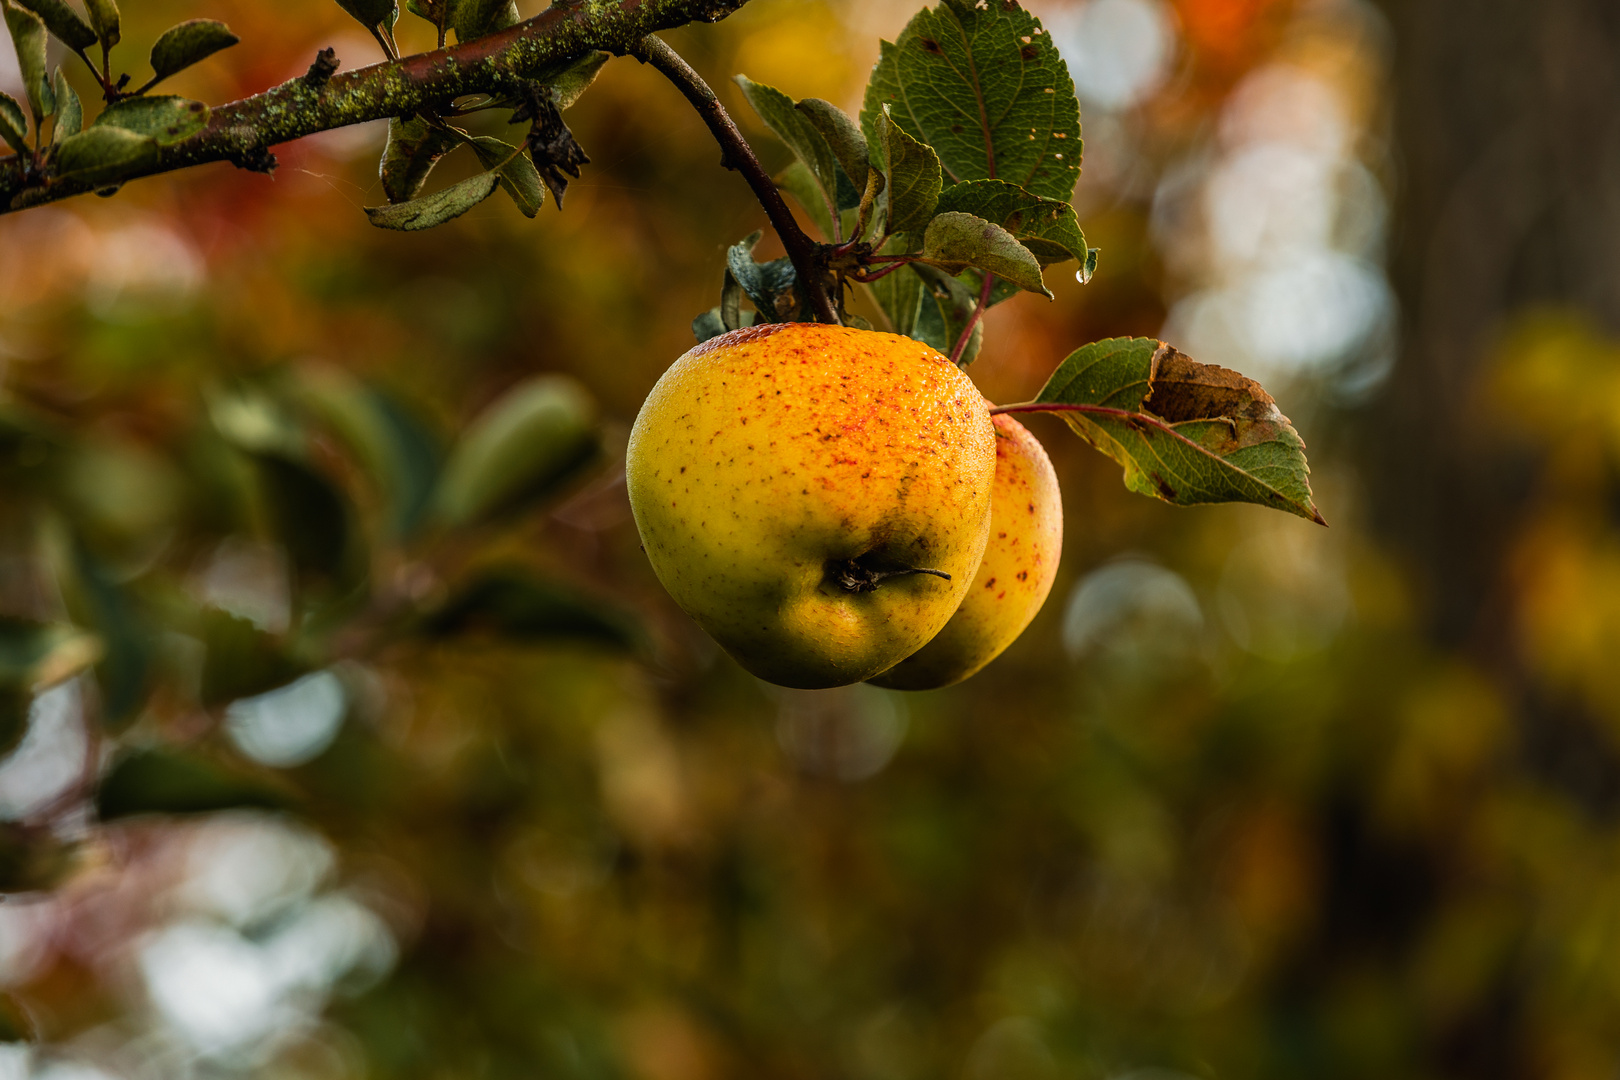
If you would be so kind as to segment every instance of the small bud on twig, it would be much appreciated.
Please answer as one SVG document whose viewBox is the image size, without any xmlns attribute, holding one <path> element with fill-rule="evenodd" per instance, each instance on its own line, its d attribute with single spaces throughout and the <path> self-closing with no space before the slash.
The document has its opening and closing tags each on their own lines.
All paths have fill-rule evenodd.
<svg viewBox="0 0 1620 1080">
<path fill-rule="evenodd" d="M 332 47 L 327 47 L 318 52 L 315 59 L 304 76 L 304 81 L 309 85 L 317 88 L 324 85 L 338 69 L 340 64 Z"/>
<path fill-rule="evenodd" d="M 255 146 L 246 150 L 231 154 L 227 158 L 234 166 L 248 171 L 269 174 L 274 172 L 279 163 L 275 155 L 264 146 Z"/>
</svg>

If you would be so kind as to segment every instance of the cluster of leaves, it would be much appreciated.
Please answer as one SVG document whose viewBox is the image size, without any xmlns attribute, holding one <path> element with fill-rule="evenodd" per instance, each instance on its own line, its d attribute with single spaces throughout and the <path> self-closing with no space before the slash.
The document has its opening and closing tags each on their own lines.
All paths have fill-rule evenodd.
<svg viewBox="0 0 1620 1080">
<path fill-rule="evenodd" d="M 64 604 L 58 620 L 0 619 L 0 755 L 13 750 L 28 728 L 31 703 L 41 692 L 78 675 L 93 676 L 104 735 L 121 738 L 126 748 L 95 788 L 99 818 L 293 805 L 297 793 L 272 770 L 251 768 L 208 738 L 179 749 L 137 723 L 158 702 L 213 712 L 358 655 L 393 646 L 486 634 L 513 641 L 568 640 L 631 654 L 643 648 L 637 620 L 601 599 L 522 564 L 465 553 L 489 543 L 528 512 L 574 491 L 602 457 L 595 404 L 579 385 L 561 376 L 539 376 L 521 383 L 477 415 L 448 448 L 416 414 L 383 389 L 333 369 L 292 371 L 206 392 L 205 419 L 171 459 L 143 466 L 197 500 L 166 520 L 163 546 L 182 562 L 141 556 L 146 539 L 113 505 L 118 495 L 74 479 L 98 472 L 113 452 L 97 440 L 14 403 L 0 411 L 0 505 L 44 524 L 42 562 Z M 187 554 L 245 533 L 284 554 L 292 604 L 284 627 L 188 596 Z M 47 888 L 74 868 L 72 848 L 51 830 L 27 823 L 0 836 L 0 892 Z M 402 589 L 401 565 L 432 587 Z M 196 670 L 189 669 L 183 642 L 192 642 Z M 97 780 L 89 761 L 85 785 Z"/>
<path fill-rule="evenodd" d="M 1069 200 L 1079 174 L 1082 150 L 1078 103 L 1064 61 L 1039 21 L 1015 4 L 984 5 L 950 0 L 918 13 L 895 43 L 886 43 L 869 82 L 859 123 L 826 100 L 797 100 L 771 87 L 739 77 L 743 95 L 797 158 L 776 180 L 798 200 L 832 246 L 834 267 L 868 283 L 894 331 L 918 338 L 967 364 L 976 355 L 983 332 L 975 315 L 980 292 L 988 288 L 991 305 L 1025 289 L 1050 297 L 1041 272 L 1054 263 L 1077 259 L 1084 277 L 1095 268 L 1097 252 L 1088 247 Z M 799 305 L 781 299 L 797 286 L 787 269 L 741 270 L 743 252 L 731 250 L 726 288 L 739 285 L 756 303 L 755 321 L 797 316 Z M 700 339 L 741 325 L 724 306 L 699 317 L 695 329 Z M 755 292 L 772 285 L 775 291 L 761 299 Z"/>
<path fill-rule="evenodd" d="M 52 177 L 110 186 L 156 163 L 163 148 L 193 136 L 207 125 L 210 112 L 206 104 L 179 97 L 148 94 L 157 83 L 239 41 L 226 25 L 213 19 L 192 19 L 173 26 L 159 37 L 150 51 L 151 78 L 131 92 L 125 90 L 131 80 L 129 74 L 111 75 L 111 53 L 121 40 L 120 14 L 115 0 L 87 0 L 88 21 L 64 0 L 0 0 L 24 83 L 28 112 L 11 96 L 0 92 L 0 139 Z M 52 71 L 47 62 L 48 37 L 54 36 L 83 60 L 96 79 L 108 106 L 87 125 L 82 103 L 59 67 Z M 86 51 L 99 46 L 99 66 Z M 26 191 L 16 197 L 25 203 L 35 193 Z"/>
<path fill-rule="evenodd" d="M 378 227 L 406 231 L 426 230 L 459 216 L 492 195 L 497 188 L 504 189 L 525 217 L 533 218 L 539 212 L 548 189 L 560 209 L 570 177 L 578 178 L 581 166 L 589 160 L 560 116 L 587 89 L 610 55 L 603 52 L 588 52 L 554 69 L 524 80 L 513 91 L 462 102 L 443 101 L 390 121 L 388 139 L 379 170 L 388 204 L 366 209 L 371 222 Z M 406 10 L 436 26 L 441 47 L 452 33 L 458 42 L 472 41 L 516 24 L 519 17 L 513 0 L 406 0 Z M 392 58 L 398 56 L 391 32 L 400 12 L 393 0 L 338 0 L 343 8 L 372 31 Z M 419 193 L 439 160 L 463 146 L 476 156 L 484 171 L 426 196 Z M 491 135 L 477 135 L 450 121 L 494 109 L 509 112 L 511 123 L 529 123 L 528 135 L 517 144 Z"/>
<path fill-rule="evenodd" d="M 795 196 L 832 246 L 835 265 L 868 286 L 894 332 L 920 339 L 964 366 L 975 359 L 983 338 L 982 310 L 1024 290 L 1050 297 L 1042 271 L 1055 263 L 1076 260 L 1080 280 L 1088 281 L 1097 263 L 1069 201 L 1082 164 L 1079 104 L 1064 61 L 1039 21 L 1016 4 L 947 0 L 916 15 L 894 43 L 885 42 L 865 93 L 859 124 L 828 101 L 791 97 L 741 76 L 737 80 L 753 109 L 796 155 L 777 183 Z M 1195 363 L 1157 340 L 1121 339 L 1087 345 L 1067 358 L 1029 409 L 1061 412 L 1079 435 L 1123 465 L 1130 489 L 1180 505 L 1237 500 L 1271 506 L 1321 522 L 1310 493 L 1303 441 L 1263 388 L 1233 371 Z M 748 324 L 805 317 L 797 276 L 787 258 L 760 265 L 751 258 L 758 234 L 729 249 L 721 305 L 693 320 L 699 341 Z M 742 294 L 756 309 L 742 310 Z"/>
</svg>

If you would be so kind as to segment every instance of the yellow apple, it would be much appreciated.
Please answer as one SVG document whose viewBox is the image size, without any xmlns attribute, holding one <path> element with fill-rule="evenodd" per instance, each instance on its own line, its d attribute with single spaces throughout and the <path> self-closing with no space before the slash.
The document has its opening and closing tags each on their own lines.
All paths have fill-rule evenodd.
<svg viewBox="0 0 1620 1080">
<path fill-rule="evenodd" d="M 959 682 L 976 673 L 1009 646 L 1029 624 L 1044 603 L 1056 574 L 1062 546 L 1062 505 L 1056 474 L 1039 440 L 1009 415 L 993 416 L 996 435 L 996 464 L 992 503 L 990 538 L 968 595 L 942 631 L 917 652 L 870 682 L 889 689 L 931 690 Z"/>
<path fill-rule="evenodd" d="M 669 594 L 737 661 L 759 678 L 794 688 L 825 688 L 866 680 L 918 649 L 946 625 L 967 591 L 988 539 L 997 442 L 987 405 L 966 374 L 927 345 L 898 335 L 816 324 L 769 324 L 731 332 L 699 345 L 677 360 L 649 394 L 631 431 L 626 468 L 630 500 L 644 549 Z"/>
</svg>

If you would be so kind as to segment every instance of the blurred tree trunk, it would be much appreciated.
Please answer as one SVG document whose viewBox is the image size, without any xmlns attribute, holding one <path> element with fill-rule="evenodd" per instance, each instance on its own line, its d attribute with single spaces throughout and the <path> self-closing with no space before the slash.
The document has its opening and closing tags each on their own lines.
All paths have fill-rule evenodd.
<svg viewBox="0 0 1620 1080">
<path fill-rule="evenodd" d="M 1602 728 L 1580 706 L 1545 700 L 1517 657 L 1503 558 L 1526 508 L 1537 465 L 1493 434 L 1480 397 L 1500 331 L 1518 314 L 1540 307 L 1578 310 L 1608 332 L 1620 334 L 1620 4 L 1613 0 L 1381 0 L 1395 31 L 1395 140 L 1400 180 L 1392 274 L 1404 321 L 1400 359 L 1386 392 L 1372 404 L 1362 422 L 1374 525 L 1420 587 L 1425 629 L 1439 647 L 1463 650 L 1501 680 L 1516 710 L 1520 741 L 1516 760 L 1501 765 L 1565 795 L 1602 828 L 1620 819 L 1620 758 Z M 1508 1079 L 1540 1074 L 1526 1002 L 1538 977 L 1535 957 L 1522 954 L 1445 1030 L 1427 1032 L 1427 1062 L 1438 1076 Z M 1419 861 L 1436 890 L 1384 928 L 1398 955 L 1411 959 L 1397 928 L 1435 914 L 1473 888 L 1450 837 L 1434 835 Z M 1378 897 L 1399 897 L 1397 876 L 1357 883 L 1371 919 L 1379 915 Z M 1358 879 L 1367 852 L 1343 845 L 1330 857 L 1340 875 Z M 1518 914 L 1528 925 L 1536 919 L 1533 902 Z"/>
<path fill-rule="evenodd" d="M 1379 529 L 1409 561 L 1413 576 L 1432 590 L 1424 599 L 1431 630 L 1443 645 L 1471 644 L 1494 652 L 1493 596 L 1505 534 L 1524 493 L 1527 469 L 1507 456 L 1478 416 L 1479 379 L 1504 320 L 1530 306 L 1579 307 L 1610 331 L 1620 332 L 1620 4 L 1613 0 L 1383 0 L 1396 33 L 1396 143 L 1400 178 L 1393 277 L 1405 321 L 1401 359 L 1386 393 L 1371 409 L 1374 512 Z"/>
</svg>

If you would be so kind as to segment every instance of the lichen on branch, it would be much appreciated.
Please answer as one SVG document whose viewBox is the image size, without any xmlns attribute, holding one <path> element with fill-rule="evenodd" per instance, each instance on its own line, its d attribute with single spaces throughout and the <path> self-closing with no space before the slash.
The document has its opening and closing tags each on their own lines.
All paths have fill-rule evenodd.
<svg viewBox="0 0 1620 1080">
<path fill-rule="evenodd" d="M 261 171 L 273 166 L 269 148 L 306 136 L 350 125 L 414 114 L 425 105 L 466 95 L 505 93 L 573 58 L 594 50 L 626 55 L 650 33 L 696 22 L 716 22 L 744 6 L 749 0 L 557 0 L 544 13 L 470 42 L 332 74 L 322 81 L 300 76 L 265 91 L 213 109 L 206 127 L 193 136 L 163 147 L 160 153 L 119 178 L 119 182 L 223 160 Z M 0 158 L 0 214 L 105 188 L 106 182 L 52 176 L 48 165 L 39 169 L 28 154 Z"/>
</svg>

